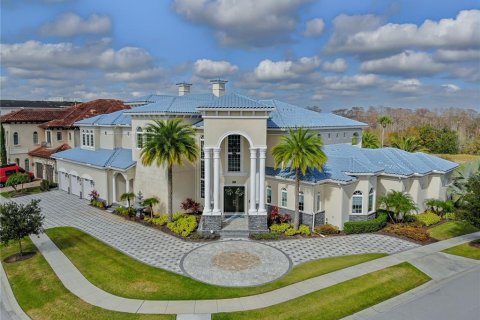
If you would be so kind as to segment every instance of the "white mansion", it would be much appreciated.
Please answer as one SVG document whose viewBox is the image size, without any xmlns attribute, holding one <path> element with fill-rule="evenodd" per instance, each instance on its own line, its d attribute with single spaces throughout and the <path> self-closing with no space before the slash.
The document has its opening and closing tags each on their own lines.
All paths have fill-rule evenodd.
<svg viewBox="0 0 480 320">
<path fill-rule="evenodd" d="M 376 210 L 376 197 L 391 189 L 409 192 L 422 210 L 425 198 L 444 198 L 450 174 L 457 164 L 422 153 L 410 153 L 391 148 L 373 149 L 361 149 L 362 130 L 366 124 L 331 114 L 319 113 L 276 100 L 257 100 L 235 93 L 225 94 L 225 81 L 215 80 L 212 84 L 212 93 L 190 94 L 190 84 L 179 83 L 179 96 L 155 95 L 128 103 L 131 108 L 93 117 L 76 122 L 80 132 L 80 146 L 53 154 L 60 188 L 85 199 L 94 188 L 109 203 L 118 202 L 121 194 L 129 191 L 142 192 L 145 197 L 156 196 L 161 200 L 156 212 L 167 211 L 167 171 L 165 167 L 143 166 L 139 160 L 146 125 L 156 119 L 181 118 L 195 127 L 198 143 L 203 151 L 197 163 L 174 167 L 173 178 L 173 210 L 180 210 L 180 203 L 187 198 L 193 198 L 204 206 L 200 229 L 206 231 L 221 229 L 225 215 L 242 214 L 248 216 L 249 230 L 267 230 L 267 214 L 272 206 L 278 206 L 280 213 L 291 213 L 294 209 L 294 180 L 289 168 L 274 169 L 271 151 L 288 129 L 303 127 L 315 132 L 323 139 L 328 160 L 322 171 L 311 171 L 302 178 L 299 198 L 302 223 L 310 225 L 330 223 L 342 228 L 344 222 L 351 220 L 364 220 L 373 218 Z"/>
</svg>

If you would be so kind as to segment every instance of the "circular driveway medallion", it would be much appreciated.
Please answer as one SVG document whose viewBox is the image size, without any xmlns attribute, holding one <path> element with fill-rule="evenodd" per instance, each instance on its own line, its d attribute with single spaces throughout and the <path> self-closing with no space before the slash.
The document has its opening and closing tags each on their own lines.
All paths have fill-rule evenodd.
<svg viewBox="0 0 480 320">
<path fill-rule="evenodd" d="M 222 286 L 233 287 L 255 286 L 270 282 L 281 277 L 287 273 L 291 266 L 291 260 L 280 250 L 267 245 L 250 241 L 233 240 L 212 243 L 197 248 L 189 252 L 182 258 L 181 265 L 182 270 L 188 275 L 193 278 L 206 283 Z"/>
</svg>

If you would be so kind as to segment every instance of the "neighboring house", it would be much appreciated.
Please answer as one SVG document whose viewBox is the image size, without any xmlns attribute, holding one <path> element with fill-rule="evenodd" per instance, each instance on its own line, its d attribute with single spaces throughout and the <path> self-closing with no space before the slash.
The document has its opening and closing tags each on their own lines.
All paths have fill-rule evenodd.
<svg viewBox="0 0 480 320">
<path fill-rule="evenodd" d="M 248 216 L 250 230 L 267 230 L 267 213 L 276 205 L 281 213 L 294 214 L 294 175 L 286 168 L 274 169 L 274 160 L 271 154 L 273 148 L 290 128 L 307 128 L 322 137 L 329 160 L 321 172 L 310 172 L 302 179 L 299 196 L 302 223 L 310 225 L 328 223 L 342 227 L 345 221 L 373 219 L 376 208 L 376 198 L 390 189 L 409 192 L 422 209 L 424 198 L 445 198 L 445 189 L 450 180 L 450 174 L 457 164 L 421 153 L 414 154 L 391 148 L 369 150 L 360 148 L 362 130 L 367 124 L 327 113 L 319 113 L 276 100 L 257 100 L 235 93 L 225 94 L 225 81 L 213 81 L 212 94 L 189 94 L 190 84 L 179 83 L 179 96 L 154 95 L 128 103 L 136 108 L 90 118 L 76 123 L 82 135 L 81 146 L 54 154 L 61 177 L 60 188 L 85 198 L 95 188 L 108 203 L 117 202 L 121 194 L 129 191 L 142 192 L 145 197 L 156 196 L 161 200 L 156 210 L 167 212 L 167 176 L 165 167 L 142 166 L 139 155 L 145 139 L 146 126 L 154 120 L 182 118 L 196 129 L 198 143 L 202 151 L 197 163 L 173 167 L 173 211 L 180 210 L 180 203 L 186 198 L 193 198 L 204 205 L 200 228 L 204 231 L 221 229 L 225 215 L 240 214 Z"/>
<path fill-rule="evenodd" d="M 79 128 L 73 124 L 77 121 L 102 114 L 130 108 L 118 100 L 106 99 L 99 99 L 65 108 L 51 109 L 21 109 L 0 117 L 5 129 L 7 156 L 9 162 L 14 162 L 35 174 L 36 177 L 53 181 L 57 181 L 55 164 L 55 160 L 50 157 L 53 153 L 80 146 L 80 137 Z"/>
<path fill-rule="evenodd" d="M 56 101 L 44 100 L 40 101 L 22 100 L 0 100 L 0 116 L 22 109 L 35 109 L 39 108 L 43 109 L 48 108 L 48 109 L 55 108 L 62 108 L 70 106 L 75 104 L 77 102 L 69 101 Z"/>
</svg>

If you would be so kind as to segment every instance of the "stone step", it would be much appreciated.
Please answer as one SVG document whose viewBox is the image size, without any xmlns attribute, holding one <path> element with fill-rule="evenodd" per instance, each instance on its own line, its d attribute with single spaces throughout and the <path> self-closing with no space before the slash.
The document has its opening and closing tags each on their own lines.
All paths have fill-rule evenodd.
<svg viewBox="0 0 480 320">
<path fill-rule="evenodd" d="M 223 239 L 240 238 L 245 239 L 249 237 L 250 231 L 248 230 L 222 230 L 218 233 L 220 234 L 220 238 Z"/>
</svg>

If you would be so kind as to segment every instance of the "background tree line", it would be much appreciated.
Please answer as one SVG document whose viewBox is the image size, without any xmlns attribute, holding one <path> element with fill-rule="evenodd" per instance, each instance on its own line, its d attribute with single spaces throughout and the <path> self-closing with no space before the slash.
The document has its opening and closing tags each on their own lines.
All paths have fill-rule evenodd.
<svg viewBox="0 0 480 320">
<path fill-rule="evenodd" d="M 453 154 L 457 153 L 480 154 L 480 113 L 471 109 L 459 109 L 455 108 L 439 111 L 434 111 L 426 109 L 382 108 L 370 107 L 366 109 L 362 107 L 353 107 L 349 109 L 338 109 L 333 111 L 335 114 L 370 124 L 370 129 L 366 131 L 369 139 L 377 137 L 381 140 L 383 126 L 378 120 L 383 116 L 390 117 L 392 121 L 385 128 L 385 145 L 397 147 L 411 151 L 427 151 L 433 153 L 444 153 Z"/>
</svg>

